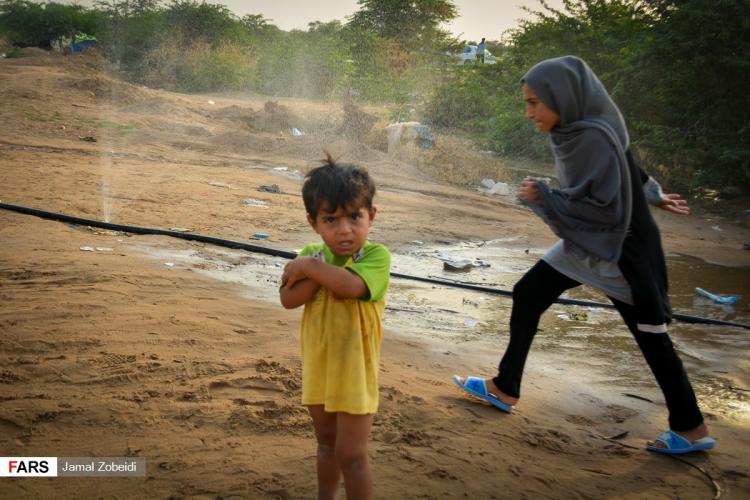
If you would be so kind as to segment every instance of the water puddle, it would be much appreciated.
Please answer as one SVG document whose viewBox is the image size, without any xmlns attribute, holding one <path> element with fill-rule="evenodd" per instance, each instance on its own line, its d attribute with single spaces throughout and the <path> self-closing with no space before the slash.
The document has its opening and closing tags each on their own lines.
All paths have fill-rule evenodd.
<svg viewBox="0 0 750 500">
<path fill-rule="evenodd" d="M 476 341 L 490 342 L 499 359 L 507 342 L 511 302 L 509 297 L 402 279 L 393 279 L 389 293 L 385 327 L 394 334 L 431 339 L 441 351 L 458 343 Z M 657 395 L 653 378 L 628 330 L 615 310 L 554 304 L 542 319 L 532 352 L 541 351 L 565 365 L 575 365 L 576 372 L 634 392 L 638 390 Z M 750 422 L 750 331 L 738 328 L 678 322 L 672 324 L 670 335 L 689 373 L 703 408 L 710 408 L 710 412 Z M 512 238 L 500 240 L 426 245 L 416 242 L 404 245 L 393 257 L 393 272 L 508 290 L 537 261 L 541 253 L 518 246 Z M 750 269 L 722 267 L 684 256 L 669 256 L 670 292 L 674 310 L 683 314 L 750 324 Z M 192 271 L 222 281 L 241 285 L 247 298 L 278 304 L 279 278 L 286 259 L 211 246 L 190 250 L 165 248 L 163 244 L 139 242 L 134 248 L 137 252 L 162 262 L 175 272 Z M 446 256 L 473 261 L 482 260 L 490 266 L 473 267 L 467 272 L 445 271 L 443 263 Z M 730 307 L 717 304 L 694 293 L 696 285 L 718 294 L 737 295 L 739 301 Z M 606 297 L 586 287 L 580 287 L 565 294 L 569 298 L 607 303 Z"/>
</svg>

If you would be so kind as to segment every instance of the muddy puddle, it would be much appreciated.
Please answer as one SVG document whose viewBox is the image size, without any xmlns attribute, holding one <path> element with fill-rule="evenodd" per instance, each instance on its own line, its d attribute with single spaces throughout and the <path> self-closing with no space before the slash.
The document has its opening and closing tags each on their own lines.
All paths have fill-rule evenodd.
<svg viewBox="0 0 750 500">
<path fill-rule="evenodd" d="M 575 366 L 575 373 L 629 392 L 660 399 L 655 383 L 630 334 L 615 310 L 554 304 L 542 319 L 532 352 L 544 353 L 546 359 Z M 500 357 L 507 341 L 511 302 L 509 297 L 405 279 L 392 279 L 384 328 L 396 335 L 432 340 L 438 353 L 463 342 L 486 342 Z M 733 327 L 693 324 L 677 321 L 671 327 L 670 334 L 695 387 L 702 405 L 712 413 L 750 423 L 750 330 Z M 507 290 L 541 257 L 543 250 L 525 249 L 509 238 L 490 241 L 427 244 L 416 242 L 404 244 L 393 255 L 393 272 Z M 670 277 L 670 293 L 675 311 L 687 315 L 750 324 L 750 269 L 723 267 L 685 256 L 671 255 L 667 259 Z M 278 303 L 279 278 L 285 259 L 211 246 L 197 246 L 192 250 L 164 248 L 163 243 L 137 242 L 132 248 L 176 272 L 197 272 L 221 281 L 240 285 L 248 299 Z M 580 287 L 567 293 L 564 297 L 607 303 L 606 297 L 585 287 Z M 730 306 L 718 304 L 695 293 L 696 286 L 717 294 L 738 296 L 737 302 Z M 464 273 L 444 270 L 446 261 L 477 264 Z"/>
</svg>

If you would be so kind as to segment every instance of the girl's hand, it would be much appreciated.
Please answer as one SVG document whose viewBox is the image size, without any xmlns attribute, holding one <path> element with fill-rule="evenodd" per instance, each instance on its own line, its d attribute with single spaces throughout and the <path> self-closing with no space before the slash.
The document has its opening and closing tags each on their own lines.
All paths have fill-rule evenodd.
<svg viewBox="0 0 750 500">
<path fill-rule="evenodd" d="M 529 202 L 534 203 L 540 203 L 541 199 L 539 195 L 538 182 L 534 179 L 530 177 L 526 177 L 522 182 L 518 193 L 518 197 Z"/>
<path fill-rule="evenodd" d="M 681 215 L 690 215 L 690 209 L 687 200 L 683 199 L 679 194 L 663 194 L 660 202 L 658 206 L 662 209 L 667 211 Z"/>
<path fill-rule="evenodd" d="M 298 257 L 285 265 L 282 275 L 281 281 L 282 287 L 286 287 L 287 289 L 291 289 L 295 283 L 307 278 L 307 274 L 305 272 L 305 267 L 306 261 L 311 257 Z"/>
</svg>

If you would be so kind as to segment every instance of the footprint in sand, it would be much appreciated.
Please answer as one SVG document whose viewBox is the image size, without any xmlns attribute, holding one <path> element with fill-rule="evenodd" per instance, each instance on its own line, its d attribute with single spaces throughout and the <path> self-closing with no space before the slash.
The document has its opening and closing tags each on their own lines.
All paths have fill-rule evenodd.
<svg viewBox="0 0 750 500">
<path fill-rule="evenodd" d="M 265 397 L 273 393 L 285 393 L 287 390 L 284 384 L 274 379 L 256 376 L 225 380 L 220 380 L 212 382 L 208 385 L 208 391 L 211 398 L 218 399 L 246 399 L 258 397 Z"/>
</svg>

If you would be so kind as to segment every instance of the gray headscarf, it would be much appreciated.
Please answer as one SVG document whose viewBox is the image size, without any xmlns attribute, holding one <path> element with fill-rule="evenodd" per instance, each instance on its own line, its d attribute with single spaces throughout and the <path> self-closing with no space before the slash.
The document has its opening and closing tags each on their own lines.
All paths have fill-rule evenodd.
<svg viewBox="0 0 750 500">
<path fill-rule="evenodd" d="M 560 115 L 560 123 L 550 131 L 550 142 L 561 187 L 555 190 L 540 181 L 539 188 L 542 204 L 528 204 L 565 242 L 566 247 L 573 251 L 583 250 L 587 253 L 608 261 L 618 261 L 621 254 L 622 246 L 630 221 L 632 206 L 632 196 L 628 165 L 625 153 L 629 146 L 629 138 L 623 117 L 600 81 L 584 61 L 574 56 L 566 56 L 540 62 L 527 72 L 521 81 L 531 87 L 542 102 Z"/>
</svg>

